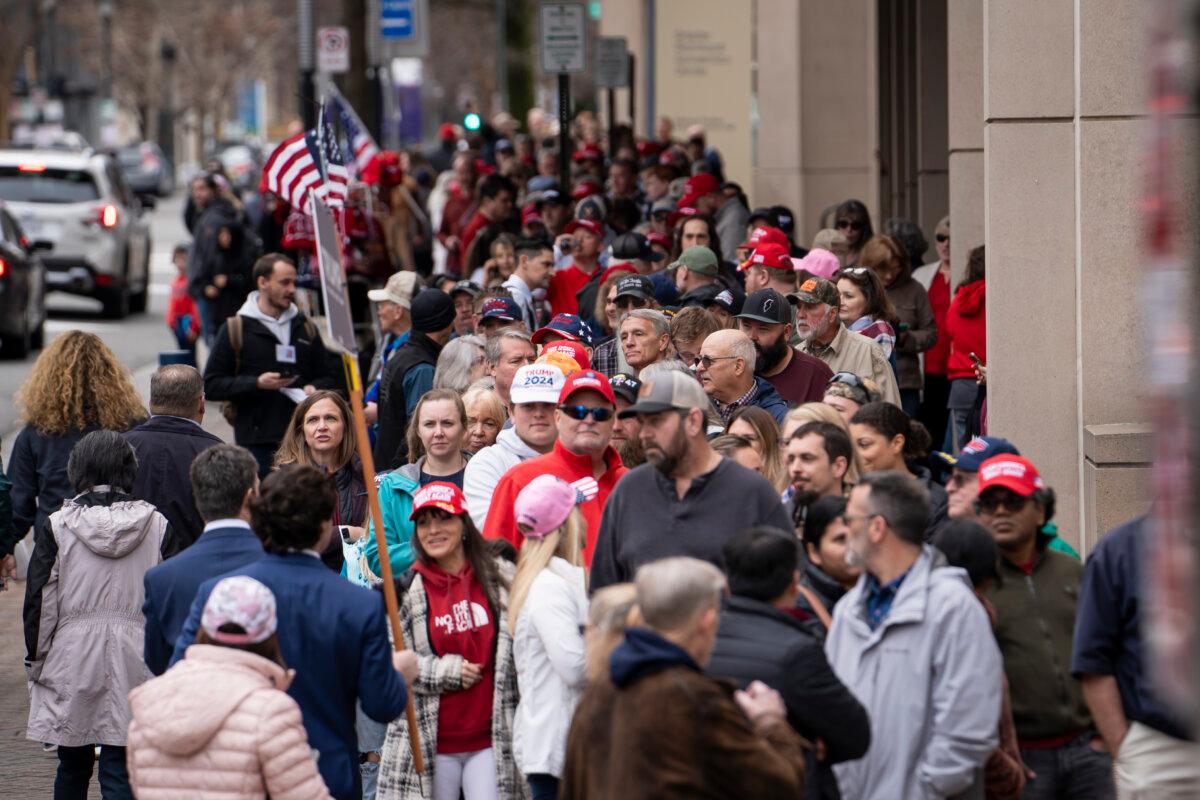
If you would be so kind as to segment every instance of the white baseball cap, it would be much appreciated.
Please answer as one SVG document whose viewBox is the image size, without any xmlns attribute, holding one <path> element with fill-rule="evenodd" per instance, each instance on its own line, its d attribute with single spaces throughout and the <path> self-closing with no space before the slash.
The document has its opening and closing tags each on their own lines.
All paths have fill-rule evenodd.
<svg viewBox="0 0 1200 800">
<path fill-rule="evenodd" d="M 388 280 L 384 288 L 369 290 L 368 299 L 373 302 L 390 301 L 406 308 L 410 308 L 417 281 L 417 274 L 412 271 L 400 271 L 392 275 Z"/>
<path fill-rule="evenodd" d="M 510 397 L 513 404 L 541 403 L 558 404 L 560 393 L 566 381 L 564 372 L 552 364 L 543 362 L 525 365 L 519 368 L 515 374 L 510 390 Z"/>
</svg>

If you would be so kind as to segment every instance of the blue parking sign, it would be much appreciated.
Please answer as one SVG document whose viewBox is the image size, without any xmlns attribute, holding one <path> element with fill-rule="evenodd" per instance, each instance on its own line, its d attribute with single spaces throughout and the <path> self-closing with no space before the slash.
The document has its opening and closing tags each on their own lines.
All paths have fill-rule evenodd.
<svg viewBox="0 0 1200 800">
<path fill-rule="evenodd" d="M 397 40 L 412 40 L 415 36 L 414 13 L 414 5 L 413 0 L 381 0 L 381 34 L 383 38 Z"/>
</svg>

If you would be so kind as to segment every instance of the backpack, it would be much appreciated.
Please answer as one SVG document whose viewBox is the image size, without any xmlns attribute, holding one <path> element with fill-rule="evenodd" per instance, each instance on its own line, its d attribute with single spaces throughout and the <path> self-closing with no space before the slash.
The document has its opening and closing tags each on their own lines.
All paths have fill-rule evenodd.
<svg viewBox="0 0 1200 800">
<path fill-rule="evenodd" d="M 243 345 L 243 322 L 239 314 L 227 318 L 226 325 L 228 338 L 234 353 L 235 360 L 234 375 L 240 373 L 242 349 Z M 221 412 L 226 421 L 232 426 L 236 424 L 238 412 L 236 404 L 232 401 L 225 401 L 222 405 Z M 304 331 L 315 341 L 319 335 L 318 327 L 307 316 L 304 321 Z"/>
</svg>

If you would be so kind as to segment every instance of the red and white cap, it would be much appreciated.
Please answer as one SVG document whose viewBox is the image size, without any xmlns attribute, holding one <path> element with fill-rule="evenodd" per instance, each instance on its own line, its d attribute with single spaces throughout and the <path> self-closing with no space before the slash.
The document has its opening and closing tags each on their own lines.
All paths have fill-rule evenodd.
<svg viewBox="0 0 1200 800">
<path fill-rule="evenodd" d="M 790 244 L 785 233 L 781 229 L 771 226 L 761 226 L 754 229 L 746 241 L 739 245 L 740 248 L 755 249 L 766 243 L 770 243 L 782 246 L 785 250 L 790 249 Z"/>
<path fill-rule="evenodd" d="M 790 271 L 794 270 L 789 252 L 785 247 L 772 243 L 764 242 L 757 247 L 747 260 L 738 267 L 739 271 L 745 271 L 754 265 L 766 268 Z"/>
<path fill-rule="evenodd" d="M 978 477 L 978 489 L 980 494 L 993 487 L 1003 487 L 1022 497 L 1028 497 L 1038 490 L 1044 488 L 1045 484 L 1034 465 L 1027 459 L 1021 456 L 1009 454 L 1000 454 L 985 461 L 979 466 Z"/>
<path fill-rule="evenodd" d="M 413 496 L 413 509 L 409 518 L 414 521 L 419 512 L 428 508 L 435 508 L 456 516 L 466 513 L 465 498 L 460 488 L 452 483 L 439 481 L 430 483 L 419 489 Z"/>
<path fill-rule="evenodd" d="M 559 395 L 558 404 L 564 404 L 574 393 L 584 390 L 592 390 L 600 394 L 615 407 L 616 403 L 616 398 L 609 381 L 604 375 L 589 369 L 585 369 L 570 376 L 565 383 Z"/>
<path fill-rule="evenodd" d="M 577 230 L 582 229 L 587 231 L 598 237 L 603 237 L 603 230 L 600 224 L 590 219 L 573 219 L 564 227 L 564 234 L 571 234 Z"/>
<path fill-rule="evenodd" d="M 587 351 L 583 345 L 577 341 L 566 339 L 561 339 L 542 346 L 541 351 L 542 356 L 548 353 L 559 353 L 573 359 L 582 370 L 589 370 L 591 366 Z"/>
</svg>

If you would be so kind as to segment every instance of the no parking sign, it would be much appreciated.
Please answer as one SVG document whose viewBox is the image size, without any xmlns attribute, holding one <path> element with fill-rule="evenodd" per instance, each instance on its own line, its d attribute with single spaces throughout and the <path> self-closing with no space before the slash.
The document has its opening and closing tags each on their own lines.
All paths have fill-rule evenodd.
<svg viewBox="0 0 1200 800">
<path fill-rule="evenodd" d="M 339 26 L 317 28 L 317 68 L 319 72 L 330 74 L 344 73 L 348 71 L 350 60 L 350 36 L 348 28 Z"/>
</svg>

